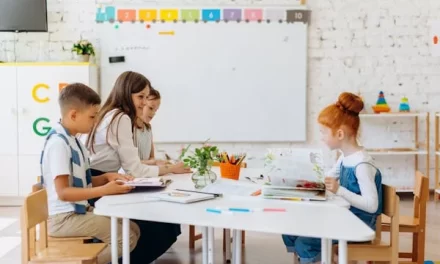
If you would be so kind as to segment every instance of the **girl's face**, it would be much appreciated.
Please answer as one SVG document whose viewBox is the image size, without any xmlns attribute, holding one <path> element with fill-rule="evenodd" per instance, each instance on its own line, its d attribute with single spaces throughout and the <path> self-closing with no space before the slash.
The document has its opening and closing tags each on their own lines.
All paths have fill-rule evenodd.
<svg viewBox="0 0 440 264">
<path fill-rule="evenodd" d="M 339 129 L 334 133 L 331 128 L 330 128 L 326 126 L 320 125 L 321 140 L 332 150 L 339 149 L 341 146 L 342 142 L 344 138 L 344 131 L 341 129 Z"/>
<path fill-rule="evenodd" d="M 144 88 L 145 89 L 138 93 L 133 93 L 132 96 L 132 100 L 136 110 L 136 115 L 138 118 L 142 118 L 143 112 L 143 110 L 147 103 L 147 99 L 150 89 L 148 86 Z"/>
<path fill-rule="evenodd" d="M 147 103 L 143 110 L 143 121 L 146 123 L 150 123 L 160 106 L 161 100 L 159 99 L 155 99 L 151 100 L 147 100 Z"/>
</svg>

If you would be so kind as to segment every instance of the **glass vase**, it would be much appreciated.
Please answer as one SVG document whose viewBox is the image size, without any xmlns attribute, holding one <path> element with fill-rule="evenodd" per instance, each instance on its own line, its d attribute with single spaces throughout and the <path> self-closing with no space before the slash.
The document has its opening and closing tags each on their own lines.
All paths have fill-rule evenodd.
<svg viewBox="0 0 440 264">
<path fill-rule="evenodd" d="M 200 171 L 201 170 L 196 170 L 193 174 L 191 178 L 194 184 L 196 189 L 200 189 L 216 181 L 217 177 L 216 173 L 211 170 L 211 168 L 209 168 L 205 170 L 204 169 L 202 174 Z"/>
</svg>

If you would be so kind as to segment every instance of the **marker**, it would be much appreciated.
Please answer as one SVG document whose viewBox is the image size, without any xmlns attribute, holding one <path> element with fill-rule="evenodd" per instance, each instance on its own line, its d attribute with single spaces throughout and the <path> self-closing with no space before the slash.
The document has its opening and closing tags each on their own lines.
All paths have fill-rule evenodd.
<svg viewBox="0 0 440 264">
<path fill-rule="evenodd" d="M 209 209 L 206 209 L 207 212 L 220 214 L 223 212 L 221 210 L 208 208 Z"/>
</svg>

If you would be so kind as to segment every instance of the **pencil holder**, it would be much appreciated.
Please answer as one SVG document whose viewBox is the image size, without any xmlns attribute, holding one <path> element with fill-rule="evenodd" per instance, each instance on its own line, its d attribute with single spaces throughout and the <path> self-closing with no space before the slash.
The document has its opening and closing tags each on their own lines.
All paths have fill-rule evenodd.
<svg viewBox="0 0 440 264">
<path fill-rule="evenodd" d="M 224 178 L 236 180 L 238 180 L 240 175 L 241 166 L 239 165 L 235 165 L 228 163 L 220 163 L 220 169 L 221 177 Z"/>
</svg>

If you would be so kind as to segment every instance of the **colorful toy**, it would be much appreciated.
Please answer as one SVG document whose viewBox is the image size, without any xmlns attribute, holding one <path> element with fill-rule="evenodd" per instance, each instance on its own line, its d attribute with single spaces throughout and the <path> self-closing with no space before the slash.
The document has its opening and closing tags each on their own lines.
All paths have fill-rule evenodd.
<svg viewBox="0 0 440 264">
<path fill-rule="evenodd" d="M 377 113 L 386 112 L 390 112 L 390 110 L 391 110 L 386 101 L 384 95 L 383 91 L 380 91 L 379 96 L 377 102 L 375 106 L 372 106 L 374 112 Z"/>
<path fill-rule="evenodd" d="M 410 112 L 410 107 L 408 102 L 408 98 L 404 96 L 405 97 L 402 97 L 399 107 L 399 112 Z"/>
</svg>

